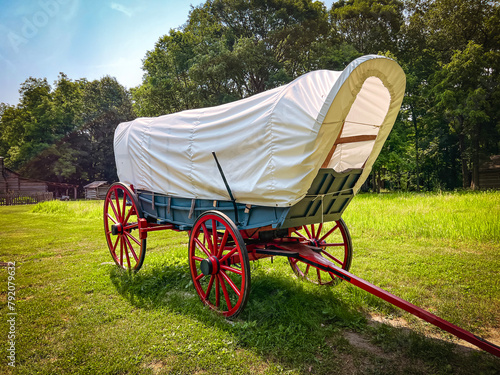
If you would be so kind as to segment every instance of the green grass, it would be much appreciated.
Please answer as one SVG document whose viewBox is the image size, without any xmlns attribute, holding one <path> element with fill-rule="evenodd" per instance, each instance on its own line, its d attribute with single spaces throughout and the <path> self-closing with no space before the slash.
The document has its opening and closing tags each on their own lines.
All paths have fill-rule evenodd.
<svg viewBox="0 0 500 375">
<path fill-rule="evenodd" d="M 378 195 L 375 200 L 373 195 L 358 195 L 353 203 L 352 207 L 349 207 L 344 217 L 349 223 L 363 230 L 363 234 L 388 237 L 399 236 L 415 239 L 422 238 L 444 240 L 457 240 L 474 243 L 474 241 L 500 243 L 500 194 L 496 192 L 483 192 L 424 194 L 413 194 L 407 193 Z"/>
<path fill-rule="evenodd" d="M 30 206 L 0 207 L 0 261 L 16 261 L 16 306 L 18 313 L 16 329 L 17 374 L 157 374 L 333 374 L 337 373 L 398 374 L 497 374 L 500 370 L 500 360 L 482 351 L 460 349 L 449 342 L 450 336 L 345 282 L 334 288 L 322 288 L 296 279 L 284 258 L 251 263 L 252 280 L 251 295 L 246 308 L 236 321 L 228 321 L 202 306 L 192 286 L 187 261 L 187 234 L 169 231 L 149 234 L 145 264 L 139 273 L 132 275 L 116 269 L 106 247 L 102 227 L 102 202 L 53 202 Z M 351 231 L 355 253 L 351 269 L 353 273 L 477 334 L 487 335 L 500 327 L 500 228 L 500 192 L 483 193 L 358 195 L 343 215 Z M 0 270 L 2 353 L 6 352 L 7 270 Z M 370 317 L 375 315 L 395 320 L 405 319 L 410 329 L 374 324 Z M 7 360 L 4 354 L 0 359 L 0 373 L 15 373 L 6 366 Z"/>
</svg>

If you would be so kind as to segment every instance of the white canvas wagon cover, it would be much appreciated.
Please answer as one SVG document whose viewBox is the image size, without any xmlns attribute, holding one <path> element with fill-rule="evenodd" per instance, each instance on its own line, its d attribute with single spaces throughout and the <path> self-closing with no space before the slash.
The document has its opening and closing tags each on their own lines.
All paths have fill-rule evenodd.
<svg viewBox="0 0 500 375">
<path fill-rule="evenodd" d="M 256 205 L 286 207 L 295 204 L 305 196 L 320 167 L 332 168 L 339 173 L 354 168 L 364 168 L 363 172 L 354 189 L 358 190 L 367 177 L 393 125 L 400 108 L 405 88 L 405 74 L 395 61 L 381 56 L 370 55 L 356 59 L 341 72 L 322 70 L 307 73 L 284 86 L 231 103 L 209 108 L 194 109 L 153 118 L 141 118 L 120 124 L 115 131 L 114 148 L 119 180 L 136 188 L 179 197 L 218 200 L 230 200 L 212 153 L 215 152 L 237 202 Z"/>
</svg>

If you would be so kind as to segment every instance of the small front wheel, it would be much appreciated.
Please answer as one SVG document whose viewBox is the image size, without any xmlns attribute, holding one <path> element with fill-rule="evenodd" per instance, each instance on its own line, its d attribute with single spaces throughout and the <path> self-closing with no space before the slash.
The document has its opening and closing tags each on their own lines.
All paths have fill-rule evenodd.
<svg viewBox="0 0 500 375">
<path fill-rule="evenodd" d="M 336 222 L 306 225 L 301 228 L 294 231 L 294 236 L 302 243 L 321 249 L 320 254 L 328 260 L 344 270 L 348 271 L 350 267 L 353 253 L 351 238 L 347 227 L 344 221 L 341 219 Z M 299 277 L 319 285 L 334 286 L 342 280 L 332 273 L 328 272 L 306 263 L 296 258 L 289 258 L 290 265 L 295 274 Z"/>
<path fill-rule="evenodd" d="M 141 267 L 144 261 L 146 249 L 146 239 L 140 239 L 139 232 L 138 220 L 143 217 L 142 212 L 139 208 L 138 200 L 135 193 L 125 184 L 119 182 L 111 185 L 107 193 L 104 203 L 104 227 L 106 240 L 112 257 L 118 267 L 131 271 L 138 271 Z"/>
<path fill-rule="evenodd" d="M 243 309 L 248 299 L 250 287 L 250 270 L 248 253 L 242 237 L 237 228 L 230 218 L 218 211 L 206 211 L 196 220 L 190 234 L 189 247 L 189 261 L 192 279 L 196 290 L 203 303 L 227 317 L 236 317 Z"/>
</svg>

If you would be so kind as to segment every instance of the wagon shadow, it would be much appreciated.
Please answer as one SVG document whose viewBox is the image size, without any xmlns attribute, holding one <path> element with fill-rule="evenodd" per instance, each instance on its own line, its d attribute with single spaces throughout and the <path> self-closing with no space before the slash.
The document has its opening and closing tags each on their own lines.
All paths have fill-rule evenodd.
<svg viewBox="0 0 500 375">
<path fill-rule="evenodd" d="M 171 296 L 175 295 L 185 300 L 182 307 L 187 309 L 178 312 L 197 315 L 202 311 L 208 311 L 211 316 L 224 319 L 201 304 L 200 300 L 193 286 L 188 266 L 180 263 L 176 265 L 146 266 L 137 273 L 128 272 L 115 267 L 110 267 L 109 273 L 110 279 L 119 294 L 136 307 L 150 309 L 169 307 L 175 310 L 181 307 L 171 301 Z M 318 307 L 318 302 L 314 302 L 317 295 L 308 291 L 300 284 L 308 284 L 307 282 L 296 280 L 290 270 L 290 275 L 276 278 L 276 275 L 252 274 L 252 281 L 249 299 L 245 308 L 235 321 L 253 321 L 258 316 L 260 321 L 266 317 L 273 317 L 277 311 L 296 308 L 299 301 L 301 313 L 307 315 L 310 308 Z M 360 316 L 344 302 L 333 293 L 322 293 L 323 297 L 327 297 L 330 303 L 334 303 L 338 308 Z M 313 286 L 327 292 L 328 288 Z M 260 311 L 263 304 L 267 312 Z M 326 301 L 319 304 L 328 305 Z"/>
<path fill-rule="evenodd" d="M 353 308 L 346 301 L 359 290 L 346 284 L 333 288 L 312 287 L 290 275 L 280 275 L 257 272 L 252 275 L 251 293 L 247 306 L 237 319 L 229 321 L 202 305 L 192 285 L 188 266 L 184 264 L 145 267 L 140 273 L 132 274 L 114 268 L 110 270 L 110 278 L 117 291 L 135 307 L 143 309 L 167 309 L 208 326 L 223 330 L 232 335 L 241 347 L 250 348 L 258 353 L 269 353 L 264 355 L 270 362 L 276 362 L 289 369 L 301 368 L 300 373 L 310 373 L 311 368 L 330 366 L 337 367 L 339 359 L 363 363 L 376 372 L 378 366 L 393 368 L 401 363 L 433 367 L 436 361 L 461 362 L 472 355 L 480 354 L 478 350 L 447 342 L 441 339 L 426 337 L 406 327 L 383 325 Z M 376 308 L 379 299 L 367 294 L 363 298 L 373 299 L 368 303 Z"/>
<path fill-rule="evenodd" d="M 248 302 L 242 313 L 235 320 L 228 320 L 209 309 L 201 303 L 192 283 L 188 266 L 183 264 L 145 267 L 135 274 L 119 270 L 115 267 L 109 270 L 110 279 L 119 294 L 137 308 L 146 309 L 166 309 L 230 333 L 245 347 L 253 347 L 258 353 L 276 351 L 275 345 L 279 345 L 280 363 L 288 358 L 294 363 L 298 346 L 318 349 L 319 339 L 324 341 L 325 336 L 334 334 L 340 327 L 359 329 L 365 324 L 364 316 L 350 307 L 338 297 L 334 291 L 329 291 L 324 288 L 313 286 L 319 290 L 324 289 L 318 293 L 314 293 L 308 290 L 307 283 L 295 279 L 292 273 L 279 277 L 258 272 L 252 274 L 252 284 Z M 262 336 L 257 340 L 256 335 Z"/>
<path fill-rule="evenodd" d="M 109 272 L 110 279 L 119 294 L 130 302 L 134 307 L 149 309 L 155 309 L 167 307 L 178 312 L 195 316 L 201 315 L 206 316 L 203 312 L 207 311 L 211 317 L 226 320 L 203 305 L 202 305 L 192 283 L 188 265 L 180 263 L 176 265 L 146 266 L 137 273 L 128 272 L 111 266 Z M 285 275 L 277 278 L 276 275 L 252 274 L 252 283 L 249 299 L 246 307 L 240 315 L 232 322 L 263 320 L 267 317 L 270 318 L 285 315 L 281 312 L 300 307 L 298 311 L 292 311 L 296 314 L 307 316 L 310 309 L 317 308 L 319 304 L 327 306 L 327 301 L 318 303 L 317 296 L 305 289 L 302 285 L 308 282 L 296 280 L 290 270 L 290 275 Z M 333 293 L 322 293 L 323 297 L 327 296 L 328 301 L 341 309 L 360 316 Z M 185 300 L 178 307 L 178 301 Z M 326 288 L 316 287 L 326 292 Z"/>
</svg>

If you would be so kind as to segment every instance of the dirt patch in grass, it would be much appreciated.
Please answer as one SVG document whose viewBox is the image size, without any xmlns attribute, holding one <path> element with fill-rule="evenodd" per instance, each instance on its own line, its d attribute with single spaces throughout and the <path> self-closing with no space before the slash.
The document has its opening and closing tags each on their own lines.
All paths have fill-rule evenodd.
<svg viewBox="0 0 500 375">
<path fill-rule="evenodd" d="M 435 331 L 436 327 L 422 324 L 416 328 L 405 319 L 401 317 L 393 317 L 389 318 L 376 314 L 368 314 L 368 325 L 373 327 L 380 324 L 385 324 L 400 329 L 410 331 L 414 331 L 416 330 L 431 339 L 449 342 L 455 344 L 457 353 L 469 353 L 480 350 L 478 347 L 466 341 L 454 336 L 445 333 L 441 334 Z M 481 337 L 497 345 L 500 345 L 500 329 L 494 328 L 485 329 L 485 334 Z"/>
<path fill-rule="evenodd" d="M 157 374 L 161 372 L 161 371 L 165 369 L 165 372 L 168 368 L 168 364 L 165 362 L 160 360 L 158 361 L 153 361 L 145 367 L 151 369 L 153 374 Z"/>
<path fill-rule="evenodd" d="M 400 352 L 389 352 L 370 342 L 370 340 L 362 334 L 351 331 L 346 331 L 343 335 L 352 347 L 356 348 L 359 352 L 357 358 L 346 358 L 347 373 L 356 374 L 373 373 L 402 374 L 406 373 L 423 374 L 431 373 L 432 369 L 427 366 L 423 361 L 417 358 L 410 358 Z"/>
<path fill-rule="evenodd" d="M 360 334 L 350 331 L 344 332 L 344 336 L 348 341 L 351 345 L 357 348 L 371 353 L 379 357 L 386 359 L 392 359 L 395 357 L 386 353 L 383 350 L 369 342 L 369 340 L 365 338 Z"/>
</svg>

